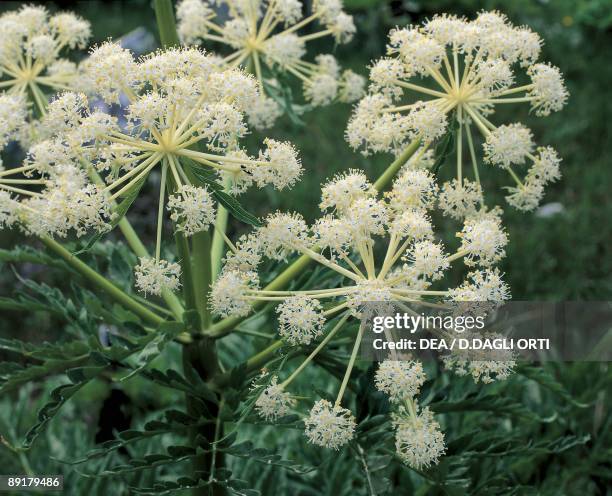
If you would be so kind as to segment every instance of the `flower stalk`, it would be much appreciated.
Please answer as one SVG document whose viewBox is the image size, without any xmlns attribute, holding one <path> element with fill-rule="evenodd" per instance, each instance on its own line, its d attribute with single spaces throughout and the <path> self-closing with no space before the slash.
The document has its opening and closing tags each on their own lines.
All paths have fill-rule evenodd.
<svg viewBox="0 0 612 496">
<path fill-rule="evenodd" d="M 148 308 L 135 300 L 86 264 L 60 244 L 47 236 L 41 237 L 41 241 L 51 250 L 65 260 L 68 264 L 96 286 L 104 291 L 115 300 L 129 310 L 135 313 L 145 321 L 156 326 L 166 321 Z"/>
</svg>

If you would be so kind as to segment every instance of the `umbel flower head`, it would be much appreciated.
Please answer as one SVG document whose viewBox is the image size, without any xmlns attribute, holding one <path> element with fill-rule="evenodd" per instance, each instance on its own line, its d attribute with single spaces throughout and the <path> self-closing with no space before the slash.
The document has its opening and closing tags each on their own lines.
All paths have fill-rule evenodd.
<svg viewBox="0 0 612 496">
<path fill-rule="evenodd" d="M 306 428 L 305 433 L 311 443 L 320 446 L 337 450 L 353 438 L 356 425 L 355 418 L 349 410 L 338 405 L 333 405 L 328 401 L 323 399 L 316 402 L 309 415 L 304 421 Z"/>
<path fill-rule="evenodd" d="M 439 458 L 445 451 L 444 436 L 438 423 L 434 420 L 432 412 L 427 408 L 420 408 L 416 397 L 426 378 L 420 361 L 406 360 L 386 360 L 380 364 L 375 379 L 376 388 L 388 395 L 390 400 L 396 411 L 391 414 L 396 433 L 396 451 L 401 460 L 407 465 L 419 470 L 438 463 Z"/>
<path fill-rule="evenodd" d="M 313 106 L 326 105 L 335 100 L 351 103 L 364 95 L 365 79 L 349 70 L 342 71 L 332 55 L 318 55 L 312 63 L 304 60 L 307 42 L 326 36 L 333 37 L 336 43 L 346 43 L 350 41 L 355 31 L 352 17 L 343 12 L 341 0 L 316 0 L 311 15 L 304 15 L 302 2 L 298 0 L 265 0 L 254 2 L 241 2 L 233 0 L 181 0 L 177 7 L 178 30 L 182 42 L 188 45 L 204 42 L 221 44 L 228 53 L 221 61 L 227 67 L 244 67 L 255 75 L 263 88 L 263 92 L 249 111 L 250 122 L 257 128 L 269 128 L 283 111 L 279 103 L 284 99 L 278 97 L 283 90 L 277 77 L 293 76 L 301 82 L 305 99 Z M 316 22 L 322 26 L 320 30 L 313 33 L 299 34 L 308 26 Z M 227 17 L 218 15 L 220 7 L 227 7 Z"/>
<path fill-rule="evenodd" d="M 515 27 L 500 12 L 482 12 L 472 21 L 449 15 L 437 15 L 420 26 L 393 29 L 390 33 L 386 57 L 379 60 L 371 68 L 369 94 L 359 102 L 347 127 L 346 138 L 353 148 L 362 150 L 365 155 L 375 152 L 392 152 L 399 155 L 411 140 L 420 140 L 425 148 L 449 132 L 455 133 L 456 151 L 456 178 L 443 186 L 442 206 L 445 213 L 456 218 L 462 218 L 471 213 L 476 202 L 481 203 L 481 166 L 477 157 L 474 129 L 483 137 L 483 167 L 503 169 L 512 182 L 505 200 L 518 210 L 533 210 L 542 198 L 545 185 L 560 178 L 559 166 L 561 160 L 551 147 L 536 147 L 531 131 L 520 123 L 495 125 L 492 120 L 498 106 L 526 102 L 537 116 L 546 116 L 563 108 L 568 96 L 560 70 L 553 66 L 539 61 L 541 39 L 527 27 Z M 530 80 L 529 84 L 515 83 L 516 73 L 523 68 Z M 469 156 L 470 166 L 464 156 Z"/>
<path fill-rule="evenodd" d="M 282 405 L 287 387 L 348 322 L 351 317 L 360 317 L 369 304 L 424 303 L 454 308 L 455 300 L 498 302 L 509 297 L 508 288 L 493 265 L 503 257 L 507 237 L 500 223 L 499 211 L 480 210 L 466 219 L 463 230 L 459 233 L 460 245 L 452 255 L 435 238 L 429 212 L 437 204 L 439 192 L 432 173 L 412 165 L 402 170 L 390 191 L 381 198 L 361 170 L 351 170 L 335 177 L 322 187 L 321 208 L 327 213 L 310 227 L 299 214 L 276 213 L 269 216 L 263 226 L 242 237 L 227 257 L 221 274 L 212 287 L 210 304 L 214 312 L 223 316 L 247 316 L 254 302 L 271 302 L 278 305 L 279 333 L 288 346 L 312 345 L 321 334 L 322 339 L 298 368 L 280 384 L 275 382 L 268 396 Z M 314 444 L 337 449 L 353 438 L 354 420 L 349 410 L 340 405 L 366 328 L 362 322 L 353 344 L 353 349 L 335 403 L 318 400 L 305 422 L 307 439 Z M 283 261 L 295 253 L 304 254 L 335 277 L 324 278 L 324 286 L 285 291 L 260 287 L 257 269 L 264 258 Z M 395 355 L 391 360 L 382 363 L 375 377 L 376 387 L 389 396 L 393 406 L 402 409 L 412 405 L 425 379 L 422 364 L 411 360 L 403 362 Z M 428 463 L 423 454 L 403 441 L 398 445 L 406 461 L 421 466 L 435 462 L 443 449 L 443 437 L 434 435 L 434 422 L 423 411 L 419 430 L 430 429 L 434 451 Z M 454 289 L 434 288 L 451 265 L 460 258 L 472 269 L 468 280 Z M 265 408 L 258 409 L 260 415 L 269 420 L 275 407 Z M 407 427 L 398 428 L 402 439 Z M 326 320 L 331 325 L 325 330 Z"/>
<path fill-rule="evenodd" d="M 427 407 L 421 408 L 416 405 L 408 410 L 402 408 L 399 414 L 394 414 L 394 423 L 396 431 L 396 452 L 405 464 L 419 470 L 427 468 L 438 463 L 440 457 L 446 450 L 444 439 L 444 435 L 440 429 L 440 425 L 434 419 L 433 414 Z"/>
<path fill-rule="evenodd" d="M 22 168 L 5 168 L 0 157 L 0 228 L 10 227 L 17 221 L 20 204 L 19 199 L 25 195 L 26 199 L 31 193 L 29 186 L 34 179 L 22 175 L 27 172 Z M 5 94 L 0 94 L 0 152 L 4 149 L 8 143 L 17 139 L 21 131 L 26 127 L 28 111 L 26 102 L 23 96 Z"/>
<path fill-rule="evenodd" d="M 16 11 L 7 12 L 0 17 L 0 87 L 16 94 L 25 95 L 27 90 L 30 90 L 34 99 L 45 99 L 40 86 L 57 90 L 64 90 L 72 87 L 77 75 L 77 66 L 72 62 L 59 56 L 67 49 L 82 49 L 86 47 L 91 35 L 91 30 L 89 22 L 70 12 L 64 12 L 52 15 L 42 6 L 27 5 Z"/>
<path fill-rule="evenodd" d="M 421 362 L 409 360 L 386 360 L 381 362 L 375 376 L 375 384 L 378 390 L 387 394 L 392 402 L 401 402 L 405 400 L 414 398 L 419 392 L 426 379 Z"/>
<path fill-rule="evenodd" d="M 273 376 L 269 385 L 262 390 L 255 403 L 255 408 L 259 415 L 267 421 L 276 420 L 284 416 L 288 415 L 295 402 L 289 393 L 283 390 L 282 386 L 278 384 L 278 376 Z"/>
<path fill-rule="evenodd" d="M 154 275 L 158 285 L 148 282 L 138 285 L 146 292 L 157 294 L 158 290 L 176 288 L 172 278 L 162 277 L 167 267 L 159 261 L 164 212 L 168 210 L 177 230 L 187 236 L 208 229 L 214 218 L 213 190 L 208 186 L 229 181 L 229 193 L 238 194 L 254 183 L 261 188 L 270 183 L 278 189 L 292 186 L 301 174 L 301 163 L 294 148 L 290 143 L 267 139 L 257 155 L 253 157 L 240 147 L 240 139 L 248 133 L 244 113 L 259 99 L 259 88 L 255 78 L 237 69 L 220 69 L 217 60 L 197 49 L 173 49 L 156 52 L 136 61 L 130 52 L 111 42 L 107 42 L 93 49 L 83 68 L 83 84 L 91 94 L 97 95 L 110 104 L 118 102 L 122 94 L 128 101 L 125 111 L 127 123 L 121 127 L 117 118 L 99 110 L 90 110 L 86 94 L 66 92 L 51 102 L 40 126 L 44 140 L 30 150 L 29 162 L 40 170 L 68 163 L 81 168 L 95 181 L 101 182 L 100 210 L 113 209 L 116 201 L 129 197 L 133 198 L 153 171 L 160 171 L 155 176 L 160 178 L 155 264 L 140 264 L 140 280 L 147 281 L 145 275 Z"/>
<path fill-rule="evenodd" d="M 0 229 L 17 225 L 28 234 L 66 236 L 71 229 L 80 236 L 90 229 L 106 230 L 112 214 L 101 190 L 90 182 L 83 169 L 68 161 L 59 162 L 52 167 L 47 163 L 33 164 L 27 160 L 19 166 L 5 169 L 0 159 Z M 0 151 L 10 142 L 19 139 L 22 133 L 27 127 L 28 110 L 24 95 L 4 93 L 0 95 Z"/>
</svg>

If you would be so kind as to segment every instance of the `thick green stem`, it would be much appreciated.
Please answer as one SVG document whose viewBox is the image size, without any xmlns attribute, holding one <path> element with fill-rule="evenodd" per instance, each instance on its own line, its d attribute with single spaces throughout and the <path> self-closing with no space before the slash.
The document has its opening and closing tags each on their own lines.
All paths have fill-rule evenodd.
<svg viewBox="0 0 612 496">
<path fill-rule="evenodd" d="M 225 242 L 222 233 L 225 234 L 227 231 L 229 213 L 227 209 L 220 204 L 218 206 L 215 223 L 215 231 L 213 235 L 211 254 L 212 273 L 211 280 L 215 281 L 220 272 Z M 224 180 L 224 186 L 226 191 L 231 184 L 231 177 L 227 176 Z"/>
<path fill-rule="evenodd" d="M 378 179 L 373 186 L 380 192 L 387 187 L 400 169 L 414 154 L 418 149 L 421 143 L 420 140 L 414 140 L 402 153 L 385 171 Z M 264 290 L 277 290 L 285 288 L 288 284 L 305 270 L 312 261 L 310 257 L 306 255 L 302 255 L 270 283 Z M 210 337 L 219 338 L 231 332 L 234 327 L 244 320 L 244 317 L 228 317 L 209 327 L 209 329 L 204 333 Z M 266 301 L 256 301 L 253 306 L 255 310 L 266 304 Z"/>
<path fill-rule="evenodd" d="M 418 149 L 422 142 L 418 139 L 411 142 L 403 152 L 398 157 L 395 161 L 391 163 L 385 171 L 374 184 L 374 187 L 379 191 L 384 190 L 390 183 L 402 166 L 405 165 Z"/>
<path fill-rule="evenodd" d="M 192 239 L 192 249 L 194 287 L 196 306 L 201 318 L 203 328 L 209 327 L 211 321 L 210 312 L 208 308 L 208 295 L 211 282 L 211 241 L 209 232 L 199 232 L 194 235 Z"/>
<path fill-rule="evenodd" d="M 196 309 L 196 302 L 195 291 L 190 252 L 188 241 L 182 233 L 178 232 L 175 235 L 175 239 L 182 275 L 183 294 L 187 310 L 188 309 Z"/>
<path fill-rule="evenodd" d="M 206 305 L 206 294 L 210 280 L 210 238 L 208 233 L 197 233 L 193 239 L 193 246 L 194 258 L 192 262 L 187 241 L 181 233 L 177 233 L 175 237 L 179 256 L 182 262 L 184 291 L 186 306 L 191 309 L 199 309 L 201 318 L 206 320 L 207 312 L 201 313 L 201 308 L 197 304 Z M 194 382 L 198 379 L 195 375 L 204 380 L 210 380 L 217 374 L 218 364 L 215 341 L 204 337 L 183 348 L 183 364 L 186 377 Z M 165 47 L 180 45 L 175 23 L 172 4 L 171 0 L 154 0 L 154 4 L 161 43 Z M 224 463 L 222 453 L 215 453 L 212 460 L 210 455 L 204 455 L 194 461 L 194 471 L 207 471 L 214 467 L 222 467 Z M 210 441 L 222 435 L 223 425 L 218 418 L 212 428 L 205 428 L 191 432 L 191 444 L 195 447 L 199 435 Z M 197 402 L 187 394 L 186 401 L 188 412 L 198 418 L 202 413 L 197 410 Z M 219 414 L 218 405 L 212 402 L 207 404 L 208 411 L 216 418 Z M 226 493 L 225 489 L 215 485 L 212 489 L 213 496 L 222 495 Z M 192 269 L 195 270 L 196 278 L 193 277 Z"/>
<path fill-rule="evenodd" d="M 203 379 L 214 377 L 218 370 L 218 364 L 216 350 L 216 344 L 214 340 L 203 338 L 183 347 L 183 370 L 186 378 L 195 383 Z M 195 427 L 190 430 L 190 442 L 195 448 L 200 436 L 211 442 L 222 435 L 223 423 L 219 417 L 219 406 L 216 402 L 205 401 L 206 407 L 211 416 L 217 420 L 213 423 L 200 427 Z M 193 470 L 207 472 L 213 468 L 223 466 L 223 460 L 222 453 L 216 453 L 212 454 L 208 453 L 194 459 L 193 464 Z M 200 401 L 187 394 L 185 399 L 187 412 L 198 419 L 202 414 L 200 406 Z M 221 495 L 225 494 L 222 488 L 214 487 L 212 495 Z M 194 491 L 194 495 L 199 493 Z"/>
<path fill-rule="evenodd" d="M 189 318 L 188 326 L 193 330 L 201 328 L 201 318 L 198 312 L 196 290 L 193 271 L 193 266 L 189 241 L 181 231 L 176 230 L 174 235 L 181 271 L 183 295 L 186 309 L 197 313 L 197 319 Z M 175 179 L 169 178 L 167 186 L 170 194 L 178 189 L 178 175 Z M 174 172 L 176 172 L 176 166 L 172 158 L 169 160 L 165 159 Z"/>
<path fill-rule="evenodd" d="M 42 237 L 41 240 L 46 246 L 57 254 L 63 259 L 72 267 L 99 288 L 103 290 L 116 301 L 139 316 L 144 320 L 157 326 L 166 320 L 157 315 L 148 308 L 135 300 L 108 280 L 79 259 L 60 244 L 48 237 Z"/>
<path fill-rule="evenodd" d="M 202 326 L 200 330 L 208 327 L 211 323 L 211 317 L 208 305 L 208 296 L 212 280 L 211 247 L 211 237 L 208 231 L 195 233 L 192 237 L 192 264 L 194 284 L 195 307 L 198 311 Z M 203 187 L 206 185 L 188 168 L 184 168 L 184 171 L 191 184 Z M 219 204 L 217 208 L 222 208 Z"/>
<path fill-rule="evenodd" d="M 174 46 L 176 47 L 180 45 L 178 34 L 176 29 L 176 25 L 174 16 L 173 7 L 171 0 L 154 0 L 154 6 L 161 44 L 165 48 Z"/>
</svg>

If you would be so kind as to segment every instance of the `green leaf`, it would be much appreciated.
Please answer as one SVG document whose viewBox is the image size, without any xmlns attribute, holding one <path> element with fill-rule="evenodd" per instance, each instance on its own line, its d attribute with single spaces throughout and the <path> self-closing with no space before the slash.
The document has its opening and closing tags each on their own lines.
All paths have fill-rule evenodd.
<svg viewBox="0 0 612 496">
<path fill-rule="evenodd" d="M 247 224 L 255 226 L 261 226 L 262 224 L 255 216 L 251 214 L 233 197 L 223 191 L 223 186 L 218 182 L 216 174 L 212 171 L 205 168 L 189 160 L 184 161 L 190 165 L 191 172 L 200 180 L 210 187 L 212 193 L 219 203 L 225 207 L 235 218 Z"/>
<path fill-rule="evenodd" d="M 545 388 L 561 396 L 562 398 L 578 408 L 587 408 L 590 404 L 580 402 L 574 399 L 572 395 L 560 382 L 556 380 L 546 368 L 541 366 L 521 366 L 517 371 L 518 373 L 536 382 Z"/>
<path fill-rule="evenodd" d="M 283 460 L 281 456 L 270 450 L 263 448 L 255 448 L 251 441 L 246 441 L 226 448 L 218 447 L 218 450 L 232 456 L 256 461 L 267 465 L 276 466 L 290 471 L 297 474 L 306 474 L 316 470 L 316 467 L 309 467 L 298 464 L 288 460 Z"/>
<path fill-rule="evenodd" d="M 67 270 L 71 270 L 67 264 L 61 260 L 50 256 L 44 252 L 28 246 L 17 246 L 10 250 L 0 249 L 0 262 L 7 263 L 30 263 L 60 268 Z"/>
<path fill-rule="evenodd" d="M 515 416 L 543 421 L 550 421 L 553 419 L 542 419 L 534 412 L 529 409 L 523 404 L 516 401 L 511 397 L 497 394 L 489 394 L 480 389 L 475 392 L 465 393 L 458 398 L 450 400 L 435 401 L 429 404 L 430 408 L 436 413 L 464 412 L 473 411 L 485 411 L 494 413 L 501 416 Z"/>
<path fill-rule="evenodd" d="M 224 468 L 217 468 L 213 474 L 206 471 L 195 471 L 192 476 L 188 477 L 184 476 L 177 477 L 176 480 L 167 480 L 157 481 L 150 487 L 143 487 L 142 484 L 136 487 L 129 488 L 134 494 L 153 495 L 163 495 L 176 493 L 178 491 L 194 490 L 199 489 L 199 491 L 191 491 L 195 494 L 208 494 L 208 491 L 200 490 L 206 488 L 210 490 L 224 488 L 223 494 L 242 496 L 260 496 L 260 492 L 256 490 L 248 488 L 248 483 L 240 479 L 232 478 L 232 472 Z"/>
<path fill-rule="evenodd" d="M 44 342 L 40 344 L 29 343 L 15 339 L 8 339 L 0 338 L 0 350 L 12 352 L 24 357 L 41 360 L 50 359 L 59 360 L 63 359 L 72 360 L 76 357 L 88 353 L 90 348 L 85 341 L 73 341 L 61 343 L 53 343 Z"/>
<path fill-rule="evenodd" d="M 178 334 L 184 330 L 184 324 L 176 322 L 164 322 L 149 336 L 145 339 L 146 343 L 140 350 L 128 366 L 131 370 L 128 374 L 122 377 L 119 381 L 124 381 L 129 379 L 140 372 L 150 364 L 155 359 L 159 356 L 169 342 L 171 342 Z"/>
<path fill-rule="evenodd" d="M 247 224 L 257 227 L 261 226 L 262 224 L 257 217 L 245 210 L 242 206 L 235 198 L 220 190 L 213 191 L 213 195 L 219 202 L 222 205 L 237 219 Z"/>
<path fill-rule="evenodd" d="M 90 380 L 106 368 L 104 367 L 95 368 L 91 367 L 86 369 L 72 369 L 68 375 L 78 380 L 69 384 L 65 384 L 55 389 L 51 393 L 51 399 L 39 411 L 37 417 L 37 421 L 26 434 L 22 445 L 22 449 L 29 449 L 40 433 L 44 430 L 46 426 L 54 417 L 63 405 L 86 384 Z"/>
<path fill-rule="evenodd" d="M 445 134 L 435 147 L 435 154 L 436 159 L 431 169 L 433 174 L 436 175 L 448 156 L 454 151 L 456 138 L 456 134 L 458 127 L 458 122 L 453 113 L 450 119 L 453 124 L 449 128 Z"/>
<path fill-rule="evenodd" d="M 160 419 L 150 421 L 146 423 L 143 430 L 132 429 L 120 432 L 115 439 L 104 442 L 88 452 L 83 457 L 72 460 L 57 460 L 62 463 L 72 465 L 79 465 L 110 454 L 121 448 L 165 434 L 171 433 L 186 436 L 190 429 L 197 428 L 208 424 L 206 420 L 199 420 L 183 412 L 176 410 L 167 410 Z M 147 464 L 168 460 L 169 454 L 157 454 L 155 459 L 151 458 L 147 461 Z M 173 453 L 177 453 L 180 449 L 172 449 Z M 139 461 L 133 466 L 140 466 Z"/>
</svg>

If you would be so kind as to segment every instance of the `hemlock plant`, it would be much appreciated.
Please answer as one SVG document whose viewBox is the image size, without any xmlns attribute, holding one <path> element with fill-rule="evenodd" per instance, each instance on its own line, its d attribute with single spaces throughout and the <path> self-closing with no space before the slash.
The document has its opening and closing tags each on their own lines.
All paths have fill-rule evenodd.
<svg viewBox="0 0 612 496">
<path fill-rule="evenodd" d="M 283 467 L 292 465 L 274 454 L 275 445 L 258 451 L 235 441 L 242 425 L 279 422 L 302 430 L 307 441 L 322 449 L 362 451 L 359 440 L 371 419 L 358 412 L 360 386 L 352 383 L 365 328 L 359 322 L 365 304 L 485 302 L 494 305 L 511 297 L 498 265 L 509 241 L 498 206 L 486 206 L 482 178 L 496 167 L 513 179 L 506 201 L 520 210 L 533 210 L 542 198 L 544 185 L 559 178 L 560 159 L 552 147 L 535 147 L 531 131 L 519 123 L 493 125 L 497 105 L 527 103 L 538 117 L 562 109 L 568 95 L 558 68 L 539 61 L 541 38 L 526 27 L 516 28 L 499 12 L 482 12 L 473 20 L 437 15 L 420 26 L 397 27 L 389 33 L 388 56 L 370 66 L 370 88 L 365 96 L 359 75 L 341 71 L 333 56 L 318 54 L 314 63 L 303 61 L 306 41 L 328 35 L 343 44 L 356 29 L 338 1 L 315 2 L 307 15 L 298 1 L 251 2 L 183 0 L 177 4 L 178 31 L 169 1 L 155 0 L 163 48 L 139 59 L 111 40 L 92 48 L 79 67 L 58 57 L 64 48 L 84 49 L 91 31 L 87 22 L 70 14 L 49 15 L 44 7 L 29 7 L 1 16 L 0 146 L 18 140 L 27 153 L 22 164 L 4 164 L 0 174 L 0 226 L 19 229 L 34 241 L 40 238 L 60 267 L 80 276 L 100 296 L 77 301 L 93 319 L 93 329 L 110 329 L 106 340 L 75 327 L 62 343 L 49 344 L 33 352 L 24 344 L 20 351 L 38 362 L 2 379 L 3 393 L 32 380 L 65 373 L 70 382 L 59 387 L 17 451 L 30 448 L 56 413 L 82 387 L 96 377 L 119 372 L 120 380 L 139 376 L 157 386 L 184 393 L 185 405 L 119 437 L 104 453 L 168 432 L 183 439 L 182 444 L 105 468 L 102 476 L 193 461 L 192 470 L 135 492 L 158 493 L 184 488 L 208 488 L 216 494 L 257 494 L 231 475 L 226 458 L 246 456 Z M 348 169 L 322 184 L 320 217 L 309 226 L 299 212 L 272 212 L 261 222 L 238 200 L 247 187 L 291 188 L 308 168 L 292 143 L 262 136 L 259 150 L 246 150 L 242 140 L 253 128 L 268 128 L 282 112 L 270 94 L 283 84 L 273 71 L 287 72 L 302 81 L 306 100 L 315 105 L 359 99 L 345 133 L 350 145 L 367 153 L 392 151 L 396 157 L 374 182 L 362 170 Z M 435 392 L 421 393 L 428 376 L 421 361 L 395 353 L 375 368 L 367 382 L 389 408 L 375 421 L 394 436 L 393 458 L 420 473 L 445 461 L 445 423 L 429 405 Z M 132 252 L 134 285 L 110 279 L 92 260 L 97 242 L 116 229 Z M 241 326 L 253 315 L 261 329 L 279 334 L 242 363 L 226 363 L 218 355 L 218 342 L 229 336 L 256 342 Z M 503 362 L 465 360 L 447 355 L 446 368 L 484 383 L 508 379 L 516 365 L 511 356 Z M 155 245 L 147 248 L 126 216 L 135 201 L 155 187 Z M 439 185 L 434 143 L 452 135 L 456 145 L 456 178 Z M 323 362 L 333 386 L 323 393 L 299 387 L 299 376 Z M 437 210 L 461 223 L 455 246 L 444 246 L 431 217 Z M 161 371 L 155 363 L 179 345 L 183 363 Z M 228 228 L 228 215 L 249 226 L 250 232 L 233 240 Z M 450 285 L 444 277 L 452 265 L 463 265 L 463 283 Z M 479 164 L 473 131 L 481 134 L 483 166 Z M 322 23 L 321 31 L 298 35 L 310 23 Z M 515 70 L 524 69 L 530 82 L 515 83 Z M 232 53 L 215 53 L 211 40 L 229 47 Z M 220 5 L 227 9 L 227 17 L 220 21 Z M 80 463 L 99 456 L 92 451 Z M 204 41 L 206 48 L 188 46 Z"/>
</svg>

